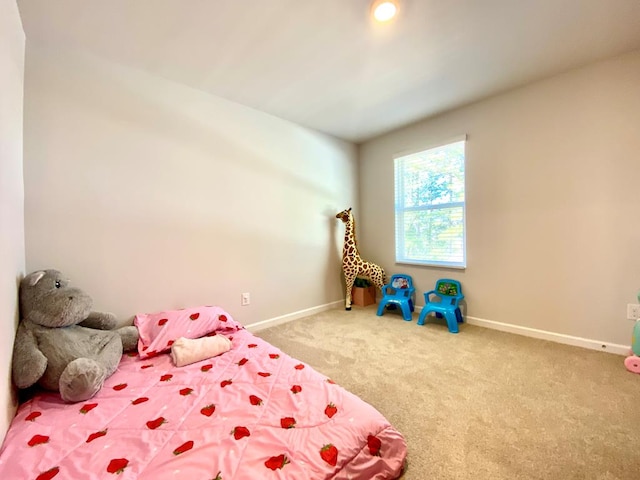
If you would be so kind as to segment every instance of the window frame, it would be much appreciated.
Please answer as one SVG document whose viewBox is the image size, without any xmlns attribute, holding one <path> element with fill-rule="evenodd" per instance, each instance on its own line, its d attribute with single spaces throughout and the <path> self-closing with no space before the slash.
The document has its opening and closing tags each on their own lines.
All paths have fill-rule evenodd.
<svg viewBox="0 0 640 480">
<path fill-rule="evenodd" d="M 395 263 L 399 264 L 456 269 L 467 269 L 467 235 L 466 216 L 467 194 L 467 144 L 468 136 L 465 134 L 442 141 L 434 142 L 416 149 L 401 152 L 393 155 L 394 165 L 394 203 Z M 464 188 L 464 200 L 462 201 L 426 205 L 422 206 L 401 208 L 399 204 L 400 194 L 398 190 L 399 161 L 404 157 L 450 145 L 464 141 L 464 157 L 463 166 Z M 404 258 L 404 243 L 405 231 L 400 227 L 404 224 L 403 217 L 406 212 L 436 210 L 462 207 L 462 262 L 441 261 L 430 259 L 412 259 Z"/>
</svg>

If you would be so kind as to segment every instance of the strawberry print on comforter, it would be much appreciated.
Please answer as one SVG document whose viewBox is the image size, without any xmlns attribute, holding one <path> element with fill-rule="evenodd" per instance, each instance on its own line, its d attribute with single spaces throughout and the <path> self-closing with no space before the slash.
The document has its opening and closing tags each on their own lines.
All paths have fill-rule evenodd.
<svg viewBox="0 0 640 480">
<path fill-rule="evenodd" d="M 216 332 L 232 339 L 232 349 L 220 356 L 180 368 L 173 366 L 168 353 L 140 361 L 138 357 L 124 356 L 117 371 L 108 379 L 99 393 L 89 401 L 65 405 L 57 394 L 43 393 L 21 405 L 6 436 L 0 455 L 0 478 L 22 480 L 72 479 L 149 480 L 178 479 L 192 480 L 347 479 L 357 480 L 392 479 L 400 476 L 406 454 L 406 445 L 403 438 L 376 409 L 302 362 L 297 361 L 232 321 L 229 328 Z"/>
</svg>

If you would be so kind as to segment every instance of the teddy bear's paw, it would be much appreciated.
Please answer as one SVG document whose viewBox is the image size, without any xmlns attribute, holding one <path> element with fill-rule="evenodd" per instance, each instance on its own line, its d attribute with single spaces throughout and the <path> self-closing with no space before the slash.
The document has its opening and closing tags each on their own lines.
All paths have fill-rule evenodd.
<svg viewBox="0 0 640 480">
<path fill-rule="evenodd" d="M 103 384 L 106 377 L 106 373 L 105 369 L 93 360 L 86 358 L 79 358 L 69 363 L 63 372 L 60 378 L 59 385 L 60 394 L 64 401 L 72 403 L 86 400 L 92 397 L 99 391 Z"/>
<path fill-rule="evenodd" d="M 88 328 L 103 330 L 112 330 L 116 328 L 118 323 L 117 317 L 113 313 L 105 312 L 90 312 L 87 318 L 83 321 L 78 324 Z"/>
<path fill-rule="evenodd" d="M 133 326 L 125 326 L 127 327 L 122 327 L 117 330 L 121 338 L 122 343 L 124 352 L 136 351 L 139 338 L 139 333 L 137 327 Z"/>
</svg>

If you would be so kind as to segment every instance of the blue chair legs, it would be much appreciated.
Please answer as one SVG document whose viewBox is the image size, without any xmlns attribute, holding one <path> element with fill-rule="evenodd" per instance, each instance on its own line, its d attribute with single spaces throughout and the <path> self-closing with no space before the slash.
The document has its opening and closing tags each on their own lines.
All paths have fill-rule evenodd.
<svg viewBox="0 0 640 480">
<path fill-rule="evenodd" d="M 381 301 L 378 307 L 377 312 L 377 316 L 382 316 L 384 312 L 385 307 L 390 306 L 399 306 L 402 312 L 403 319 L 406 321 L 412 321 L 412 316 L 411 312 L 413 311 L 412 305 L 406 301 L 387 301 L 385 304 Z"/>
<path fill-rule="evenodd" d="M 410 306 L 407 302 L 401 302 L 400 305 L 402 311 L 403 317 L 405 321 L 410 321 L 412 320 L 412 316 Z"/>
<path fill-rule="evenodd" d="M 425 308 L 423 308 L 419 316 L 418 320 L 417 325 L 424 325 L 426 317 L 428 314 L 429 313 L 427 309 Z"/>
<path fill-rule="evenodd" d="M 417 325 L 424 325 L 424 324 L 429 313 L 435 313 L 436 317 L 441 318 L 445 318 L 447 323 L 448 328 L 450 333 L 459 333 L 458 323 L 463 323 L 463 318 L 460 309 L 458 308 L 454 310 L 446 310 L 443 312 L 435 311 L 427 308 L 423 308 L 421 312 L 418 320 Z"/>
<path fill-rule="evenodd" d="M 457 333 L 459 332 L 457 319 L 457 315 L 452 311 L 446 311 L 445 316 L 450 333 Z"/>
</svg>

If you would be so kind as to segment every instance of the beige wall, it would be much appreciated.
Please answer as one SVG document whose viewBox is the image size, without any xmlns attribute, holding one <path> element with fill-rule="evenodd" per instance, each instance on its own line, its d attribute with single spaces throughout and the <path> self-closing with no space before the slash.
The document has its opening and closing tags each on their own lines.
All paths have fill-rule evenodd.
<svg viewBox="0 0 640 480">
<path fill-rule="evenodd" d="M 626 304 L 635 302 L 640 282 L 640 52 L 635 52 L 542 81 L 419 123 L 367 142 L 360 149 L 360 211 L 359 233 L 363 253 L 392 272 L 411 273 L 420 292 L 430 289 L 438 277 L 452 276 L 462 281 L 470 316 L 482 319 L 622 345 L 629 345 L 633 323 L 626 319 Z M 468 133 L 466 172 L 467 198 L 467 245 L 468 265 L 466 270 L 451 270 L 394 264 L 394 219 L 393 154 L 418 148 Z"/>
<path fill-rule="evenodd" d="M 239 105 L 140 72 L 75 54 L 47 51 L 28 43 L 25 77 L 25 215 L 27 271 L 45 267 L 58 268 L 94 297 L 96 309 L 114 311 L 123 321 L 138 313 L 203 304 L 220 304 L 245 325 L 341 300 L 340 235 L 335 213 L 356 200 L 357 153 L 355 146 Z M 251 293 L 251 305 L 240 307 L 241 292 Z"/>
<path fill-rule="evenodd" d="M 25 271 L 24 228 L 23 146 L 23 83 L 25 38 L 15 0 L 0 0 L 0 199 L 0 286 L 0 445 L 15 411 L 15 400 L 11 383 L 11 361 L 13 342 L 18 319 L 17 286 Z"/>
</svg>

